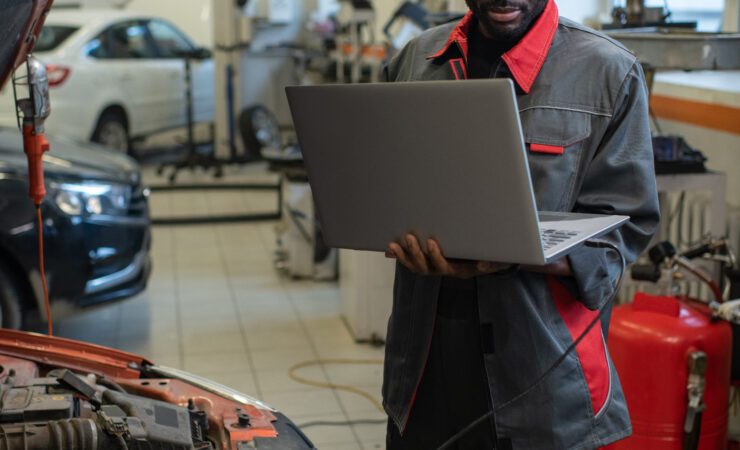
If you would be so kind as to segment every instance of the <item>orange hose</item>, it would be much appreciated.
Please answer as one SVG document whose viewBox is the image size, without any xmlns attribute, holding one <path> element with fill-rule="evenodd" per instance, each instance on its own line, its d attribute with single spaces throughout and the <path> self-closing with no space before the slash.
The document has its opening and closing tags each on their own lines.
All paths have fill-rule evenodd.
<svg viewBox="0 0 740 450">
<path fill-rule="evenodd" d="M 43 225 L 40 207 L 37 205 L 38 236 L 39 240 L 39 264 L 45 302 L 47 316 L 48 330 L 48 335 L 52 337 L 52 324 L 49 299 L 44 267 L 43 244 Z"/>
</svg>

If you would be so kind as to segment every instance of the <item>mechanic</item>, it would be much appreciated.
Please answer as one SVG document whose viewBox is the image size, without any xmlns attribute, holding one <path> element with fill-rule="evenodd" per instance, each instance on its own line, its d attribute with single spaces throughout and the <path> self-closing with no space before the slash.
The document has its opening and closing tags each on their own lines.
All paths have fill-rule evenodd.
<svg viewBox="0 0 740 450">
<path fill-rule="evenodd" d="M 502 263 L 446 260 L 433 240 L 428 241 L 428 254 L 423 254 L 415 237 L 409 234 L 401 242 L 389 244 L 386 256 L 397 259 L 393 309 L 388 328 L 383 391 L 384 405 L 388 415 L 387 449 L 434 449 L 491 409 L 495 413 L 465 434 L 453 448 L 478 449 L 594 449 L 631 435 L 631 428 L 625 399 L 605 345 L 612 294 L 621 269 L 617 254 L 604 248 L 581 247 L 557 262 L 543 267 L 520 267 Z M 619 44 L 590 29 L 560 17 L 554 0 L 466 0 L 470 12 L 459 22 L 432 28 L 411 41 L 391 60 L 385 70 L 386 81 L 407 81 L 507 77 L 514 80 L 538 210 L 629 215 L 631 220 L 605 238 L 619 247 L 629 264 L 644 250 L 658 226 L 659 215 L 644 75 L 635 57 Z M 597 318 L 601 307 L 607 308 L 601 320 L 546 378 L 531 386 Z M 504 151 L 496 148 L 493 135 L 491 151 Z M 462 135 L 466 130 L 449 130 Z"/>
</svg>

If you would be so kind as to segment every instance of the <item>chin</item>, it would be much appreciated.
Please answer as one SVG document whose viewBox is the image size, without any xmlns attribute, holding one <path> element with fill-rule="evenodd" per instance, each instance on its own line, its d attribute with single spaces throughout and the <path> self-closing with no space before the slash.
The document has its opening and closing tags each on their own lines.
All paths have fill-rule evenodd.
<svg viewBox="0 0 740 450">
<path fill-rule="evenodd" d="M 505 41 L 509 41 L 520 40 L 526 32 L 526 27 L 520 23 L 501 25 L 503 24 L 498 24 L 484 23 L 483 26 L 487 34 L 493 39 Z"/>
</svg>

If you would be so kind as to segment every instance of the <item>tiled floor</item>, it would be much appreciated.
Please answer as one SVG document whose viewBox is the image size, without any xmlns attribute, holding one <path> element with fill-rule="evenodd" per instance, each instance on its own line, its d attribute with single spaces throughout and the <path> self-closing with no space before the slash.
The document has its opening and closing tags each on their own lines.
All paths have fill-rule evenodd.
<svg viewBox="0 0 740 450">
<path fill-rule="evenodd" d="M 56 335 L 110 346 L 145 356 L 159 364 L 180 368 L 215 380 L 261 399 L 282 411 L 298 424 L 316 421 L 377 420 L 386 417 L 367 400 L 352 393 L 300 384 L 288 378 L 288 368 L 299 362 L 324 358 L 383 358 L 383 349 L 354 343 L 339 315 L 339 291 L 336 283 L 292 280 L 277 273 L 273 266 L 273 253 L 276 248 L 273 222 L 153 227 L 152 254 L 154 268 L 148 289 L 137 297 L 54 322 Z M 175 194 L 154 193 L 150 201 L 153 216 L 221 213 L 236 209 L 243 211 L 269 211 L 275 208 L 274 192 L 232 192 L 225 195 L 195 191 Z M 343 450 L 384 448 L 385 424 L 351 426 L 313 426 L 304 430 L 319 449 Z M 382 366 L 326 364 L 299 369 L 297 375 L 319 381 L 347 384 L 366 390 L 380 401 Z M 230 172 L 225 181 L 266 179 L 261 167 Z M 177 180 L 211 182 L 210 174 L 184 172 Z M 149 167 L 145 172 L 145 179 L 152 184 L 164 183 Z"/>
</svg>

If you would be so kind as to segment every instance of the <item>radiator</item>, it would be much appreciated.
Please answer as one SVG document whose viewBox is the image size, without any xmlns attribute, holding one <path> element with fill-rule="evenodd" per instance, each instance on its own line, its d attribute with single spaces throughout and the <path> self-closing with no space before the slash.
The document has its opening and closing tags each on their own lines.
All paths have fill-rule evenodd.
<svg viewBox="0 0 740 450">
<path fill-rule="evenodd" d="M 736 257 L 740 259 L 740 207 L 732 207 L 728 209 L 728 237 L 730 241 L 731 245 Z"/>
<path fill-rule="evenodd" d="M 711 235 L 711 199 L 709 194 L 686 192 L 681 208 L 681 194 L 676 193 L 661 194 L 661 208 L 663 212 L 661 230 L 651 244 L 667 240 L 674 244 L 679 252 L 686 249 L 692 244 L 706 237 Z M 727 212 L 727 220 L 726 235 L 736 256 L 740 257 L 740 207 L 728 207 Z M 653 283 L 633 282 L 628 274 L 618 298 L 619 303 L 630 301 L 638 291 L 650 293 L 656 293 L 656 287 Z M 680 293 L 703 299 L 713 299 L 711 292 L 703 283 L 690 279 L 678 283 Z M 711 261 L 696 259 L 693 261 L 710 273 L 719 274 L 719 265 Z M 646 256 L 642 256 L 640 261 L 646 261 Z"/>
</svg>

